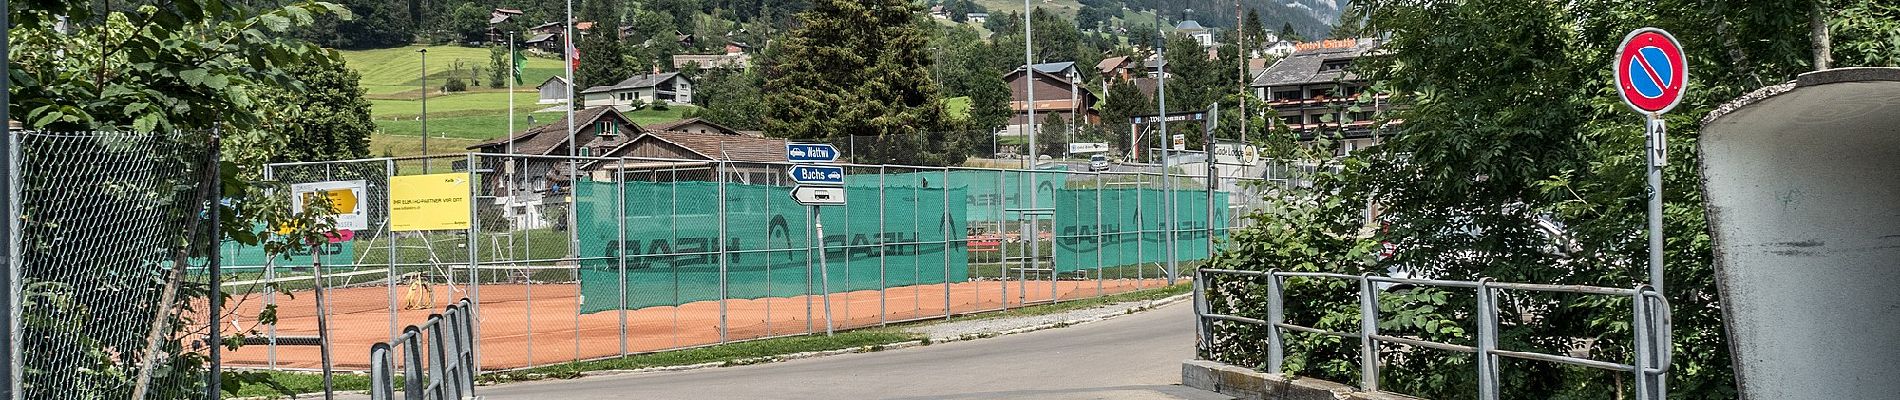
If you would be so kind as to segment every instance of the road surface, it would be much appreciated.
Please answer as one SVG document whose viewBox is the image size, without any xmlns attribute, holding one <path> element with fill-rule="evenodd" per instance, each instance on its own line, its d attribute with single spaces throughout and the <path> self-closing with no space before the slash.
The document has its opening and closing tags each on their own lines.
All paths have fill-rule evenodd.
<svg viewBox="0 0 1900 400">
<path fill-rule="evenodd" d="M 853 354 L 749 366 L 518 383 L 478 388 L 478 395 L 490 400 L 535 399 L 990 399 L 1002 398 L 1081 399 L 1231 399 L 1220 395 L 1179 386 L 1181 362 L 1192 357 L 1193 331 L 1191 305 L 1182 302 L 1149 311 L 1076 326 L 977 340 L 956 342 L 884 352 Z"/>
</svg>

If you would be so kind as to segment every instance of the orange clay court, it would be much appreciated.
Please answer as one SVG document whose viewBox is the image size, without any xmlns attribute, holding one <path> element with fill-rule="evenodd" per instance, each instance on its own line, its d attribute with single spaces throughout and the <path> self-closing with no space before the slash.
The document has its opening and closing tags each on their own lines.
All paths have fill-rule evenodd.
<svg viewBox="0 0 1900 400">
<path fill-rule="evenodd" d="M 579 305 L 579 284 L 482 284 L 478 289 L 480 298 L 476 331 L 480 345 L 479 364 L 483 370 L 505 370 L 621 355 L 620 313 L 612 310 L 576 316 Z M 325 295 L 332 311 L 329 319 L 334 367 L 340 370 L 367 370 L 370 345 L 390 339 L 390 299 L 387 287 L 331 288 Z M 626 311 L 626 352 L 639 353 L 714 344 L 720 342 L 720 302 L 704 301 L 677 306 L 660 306 Z M 731 341 L 825 331 L 821 295 L 765 299 L 729 299 L 726 304 Z M 1007 281 L 981 280 L 949 284 L 949 312 L 960 314 L 1003 309 L 1007 300 L 1009 307 L 1051 300 L 1050 281 Z M 223 355 L 225 366 L 245 368 L 319 369 L 321 361 L 318 347 L 278 345 L 273 353 L 267 345 L 248 345 Z M 887 322 L 945 316 L 944 284 L 887 288 L 883 317 Z M 276 295 L 279 337 L 315 337 L 318 333 L 314 291 L 298 291 L 289 296 Z M 833 322 L 837 329 L 877 326 L 880 322 L 880 297 L 875 289 L 832 295 Z M 1164 279 L 1107 279 L 1103 280 L 1065 280 L 1056 282 L 1057 297 L 1066 301 L 1165 286 Z M 434 286 L 434 306 L 421 310 L 399 310 L 396 315 L 397 328 L 421 324 L 458 298 L 471 296 L 464 289 Z M 252 321 L 264 305 L 260 293 L 230 299 L 237 309 L 223 326 L 268 331 Z M 397 305 L 400 309 L 404 288 L 398 287 Z"/>
</svg>

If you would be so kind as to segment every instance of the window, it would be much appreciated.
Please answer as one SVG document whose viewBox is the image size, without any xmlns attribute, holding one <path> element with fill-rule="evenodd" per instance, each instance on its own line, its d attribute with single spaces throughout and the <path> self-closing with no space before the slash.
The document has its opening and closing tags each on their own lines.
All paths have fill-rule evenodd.
<svg viewBox="0 0 1900 400">
<path fill-rule="evenodd" d="M 1278 91 L 1273 93 L 1273 100 L 1298 100 L 1302 98 L 1299 90 L 1290 90 L 1288 91 Z"/>
<path fill-rule="evenodd" d="M 1300 116 L 1285 116 L 1287 117 L 1282 117 L 1282 121 L 1287 125 L 1302 125 L 1302 120 Z"/>
<path fill-rule="evenodd" d="M 1327 72 L 1344 70 L 1351 65 L 1352 60 L 1348 59 L 1342 60 L 1329 60 L 1323 61 L 1319 72 Z"/>
<path fill-rule="evenodd" d="M 1315 88 L 1309 90 L 1309 98 L 1319 98 L 1330 97 L 1334 91 L 1330 88 Z"/>
</svg>

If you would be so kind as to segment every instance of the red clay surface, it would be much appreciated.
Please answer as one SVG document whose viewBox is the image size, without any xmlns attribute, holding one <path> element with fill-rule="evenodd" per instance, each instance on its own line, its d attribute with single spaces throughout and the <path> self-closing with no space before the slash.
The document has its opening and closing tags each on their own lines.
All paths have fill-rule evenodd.
<svg viewBox="0 0 1900 400">
<path fill-rule="evenodd" d="M 622 355 L 621 312 L 612 311 L 575 315 L 580 302 L 578 284 L 485 284 L 479 286 L 478 322 L 479 362 L 483 370 L 503 370 Z M 390 295 L 385 286 L 328 290 L 333 366 L 343 370 L 367 370 L 369 346 L 391 339 Z M 639 353 L 720 343 L 720 302 L 706 301 L 677 306 L 652 307 L 625 311 L 625 353 Z M 896 321 L 944 316 L 946 312 L 945 284 L 887 288 L 881 305 L 879 291 L 869 290 L 832 295 L 833 324 L 839 329 L 880 325 L 882 321 Z M 825 331 L 821 296 L 800 296 L 789 298 L 727 300 L 728 341 Z M 1049 281 L 972 281 L 949 285 L 948 310 L 958 314 L 994 310 L 1050 300 L 1052 292 Z M 274 346 L 250 345 L 223 354 L 226 367 L 252 368 L 318 369 L 321 365 L 318 346 Z M 280 337 L 317 335 L 314 292 L 305 291 L 276 296 L 278 323 L 275 330 Z M 1059 280 L 1055 294 L 1064 301 L 1164 286 L 1165 279 Z M 470 295 L 461 288 L 435 287 L 435 306 L 425 310 L 400 310 L 395 313 L 396 332 L 409 325 L 418 325 L 456 299 Z M 264 302 L 257 294 L 234 300 L 237 326 L 250 330 Z M 396 291 L 398 308 L 406 288 L 399 286 Z M 223 325 L 231 330 L 234 320 L 227 318 Z"/>
</svg>

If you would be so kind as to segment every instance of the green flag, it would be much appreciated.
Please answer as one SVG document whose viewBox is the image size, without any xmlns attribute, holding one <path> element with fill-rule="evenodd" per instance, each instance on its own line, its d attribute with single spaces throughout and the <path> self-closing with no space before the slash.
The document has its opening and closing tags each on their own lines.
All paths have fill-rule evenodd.
<svg viewBox="0 0 1900 400">
<path fill-rule="evenodd" d="M 527 61 L 527 57 L 518 49 L 513 52 L 513 77 L 517 85 L 525 84 L 522 80 L 523 74 Z"/>
</svg>

